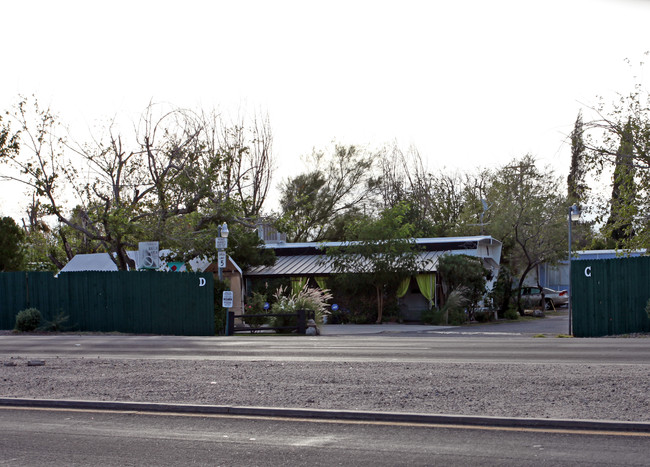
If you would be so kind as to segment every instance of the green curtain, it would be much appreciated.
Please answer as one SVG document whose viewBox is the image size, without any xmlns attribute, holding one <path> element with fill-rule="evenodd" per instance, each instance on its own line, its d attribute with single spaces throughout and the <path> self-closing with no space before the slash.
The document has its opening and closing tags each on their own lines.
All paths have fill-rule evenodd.
<svg viewBox="0 0 650 467">
<path fill-rule="evenodd" d="M 323 276 L 316 276 L 314 278 L 318 286 L 323 290 L 327 288 L 327 277 Z"/>
<path fill-rule="evenodd" d="M 291 277 L 292 291 L 293 294 L 296 295 L 300 293 L 300 292 L 306 284 L 308 280 L 308 277 Z"/>
<path fill-rule="evenodd" d="M 401 297 L 405 296 L 408 291 L 411 279 L 410 275 L 402 281 L 398 287 L 397 292 L 397 298 L 401 298 Z"/>
<path fill-rule="evenodd" d="M 433 306 L 434 295 L 435 291 L 435 274 L 417 274 L 416 279 L 421 293 L 429 302 L 430 306 Z"/>
</svg>

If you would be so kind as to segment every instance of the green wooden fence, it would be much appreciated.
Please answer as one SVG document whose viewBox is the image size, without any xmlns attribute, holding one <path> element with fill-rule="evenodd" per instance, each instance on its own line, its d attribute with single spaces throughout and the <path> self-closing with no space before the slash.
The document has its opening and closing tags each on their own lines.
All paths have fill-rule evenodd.
<svg viewBox="0 0 650 467">
<path fill-rule="evenodd" d="M 581 260 L 572 262 L 571 278 L 572 284 L 573 334 L 577 337 L 592 337 L 650 331 L 650 320 L 645 311 L 646 304 L 650 298 L 650 256 L 642 257 L 599 260 Z"/>
<path fill-rule="evenodd" d="M 21 310 L 32 307 L 39 309 L 45 319 L 52 320 L 59 312 L 70 316 L 65 325 L 72 330 L 85 331 L 185 335 L 214 335 L 214 317 L 213 276 L 208 273 L 115 272 L 80 272 L 64 273 L 55 278 L 51 273 L 39 272 L 0 273 L 0 329 L 14 329 L 16 314 Z"/>
</svg>

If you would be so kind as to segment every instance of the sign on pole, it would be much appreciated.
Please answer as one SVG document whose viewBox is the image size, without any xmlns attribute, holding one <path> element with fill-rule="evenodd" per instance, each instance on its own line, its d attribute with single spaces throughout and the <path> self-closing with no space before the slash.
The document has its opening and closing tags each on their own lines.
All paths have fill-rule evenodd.
<svg viewBox="0 0 650 467">
<path fill-rule="evenodd" d="M 160 268 L 159 247 L 159 242 L 155 241 L 156 242 L 139 242 L 138 257 L 138 269 L 156 269 Z"/>
<path fill-rule="evenodd" d="M 232 308 L 234 303 L 234 296 L 233 291 L 223 291 L 222 300 L 222 307 L 225 308 Z"/>
<path fill-rule="evenodd" d="M 227 247 L 228 242 L 226 241 L 229 239 L 222 237 L 216 237 L 215 241 L 216 249 L 221 250 L 226 249 Z"/>
<path fill-rule="evenodd" d="M 219 251 L 218 254 L 218 267 L 223 269 L 224 268 L 226 267 L 226 253 L 223 251 Z"/>
</svg>

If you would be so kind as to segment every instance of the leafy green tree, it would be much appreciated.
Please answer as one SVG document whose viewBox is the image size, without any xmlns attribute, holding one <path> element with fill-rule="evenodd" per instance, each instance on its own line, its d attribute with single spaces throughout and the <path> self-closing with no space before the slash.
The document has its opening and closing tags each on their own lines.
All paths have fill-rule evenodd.
<svg viewBox="0 0 650 467">
<path fill-rule="evenodd" d="M 333 226 L 339 216 L 357 216 L 363 213 L 364 203 L 371 205 L 369 196 L 376 184 L 371 175 L 372 155 L 366 153 L 357 147 L 336 145 L 333 153 L 328 157 L 324 152 L 314 152 L 309 161 L 312 170 L 289 179 L 282 185 L 280 201 L 281 217 L 278 223 L 278 229 L 286 233 L 288 241 L 296 242 L 307 241 L 339 240 L 325 235 L 339 233 L 341 231 Z"/>
<path fill-rule="evenodd" d="M 58 261 L 65 256 L 57 236 L 50 227 L 43 219 L 43 211 L 38 201 L 34 197 L 26 213 L 26 217 L 22 217 L 23 230 L 25 234 L 24 244 L 25 254 L 25 270 L 30 271 L 55 271 L 64 267 L 65 261 Z"/>
<path fill-rule="evenodd" d="M 243 226 L 235 225 L 232 232 L 229 237 L 228 252 L 236 263 L 244 270 L 256 265 L 272 266 L 275 262 L 276 258 L 273 250 L 264 248 L 264 243 L 259 237 L 256 231 L 249 230 Z"/>
<path fill-rule="evenodd" d="M 30 271 L 56 271 L 61 269 L 66 264 L 62 259 L 64 255 L 57 237 L 50 231 L 28 231 L 25 236 L 25 270 Z"/>
<path fill-rule="evenodd" d="M 375 289 L 377 304 L 377 323 L 382 323 L 385 289 L 393 290 L 402 279 L 417 271 L 423 266 L 419 259 L 418 249 L 412 237 L 413 226 L 403 222 L 407 206 L 399 205 L 393 208 L 383 211 L 378 219 L 368 219 L 363 222 L 359 222 L 349 228 L 348 238 L 354 239 L 341 246 L 326 248 L 326 260 L 336 274 L 340 274 L 350 278 L 356 275 Z"/>
<path fill-rule="evenodd" d="M 447 297 L 452 292 L 462 287 L 468 303 L 469 315 L 470 320 L 474 318 L 473 314 L 479 303 L 485 297 L 487 281 L 491 279 L 492 275 L 490 271 L 484 267 L 480 258 L 463 255 L 446 254 L 440 257 L 438 263 L 438 271 L 441 277 L 441 282 L 447 286 Z"/>
<path fill-rule="evenodd" d="M 23 248 L 24 234 L 23 230 L 18 226 L 12 218 L 7 216 L 0 218 L 0 271 L 20 271 L 24 266 L 24 250 Z"/>
<path fill-rule="evenodd" d="M 506 264 L 519 275 L 518 286 L 519 292 L 528 274 L 543 263 L 553 263 L 564 257 L 566 242 L 566 226 L 568 209 L 566 198 L 560 194 L 559 180 L 550 169 L 540 170 L 532 156 L 528 155 L 519 160 L 514 160 L 509 164 L 496 172 L 488 191 L 488 202 L 491 207 L 488 212 L 489 224 L 487 228 L 488 233 L 503 242 L 502 256 L 507 258 Z M 520 291 L 517 302 L 520 303 Z"/>
</svg>

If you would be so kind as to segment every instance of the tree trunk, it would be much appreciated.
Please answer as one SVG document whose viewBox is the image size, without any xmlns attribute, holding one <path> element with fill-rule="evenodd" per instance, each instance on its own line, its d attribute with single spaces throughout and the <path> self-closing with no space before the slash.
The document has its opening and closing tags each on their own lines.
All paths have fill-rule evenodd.
<svg viewBox="0 0 650 467">
<path fill-rule="evenodd" d="M 529 265 L 524 271 L 519 280 L 518 286 L 517 297 L 517 308 L 520 314 L 523 316 L 523 309 L 521 301 L 521 293 L 523 284 L 526 277 L 529 272 L 533 269 L 533 265 Z"/>
</svg>

